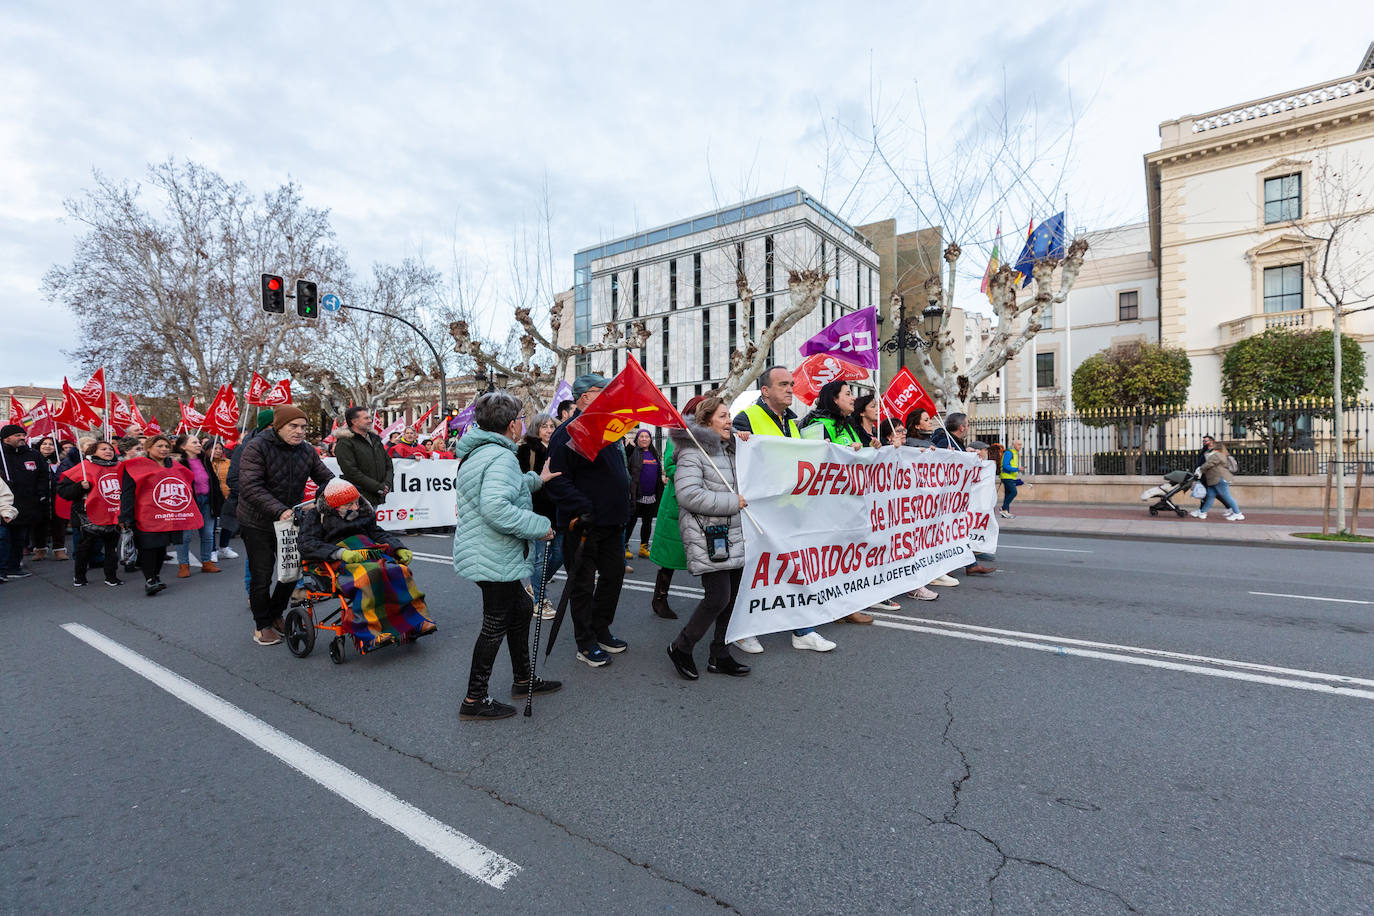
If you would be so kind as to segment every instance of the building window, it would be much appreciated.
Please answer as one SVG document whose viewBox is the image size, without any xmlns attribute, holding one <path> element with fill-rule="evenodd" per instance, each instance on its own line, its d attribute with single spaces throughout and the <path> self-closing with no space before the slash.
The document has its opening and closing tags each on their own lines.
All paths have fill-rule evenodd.
<svg viewBox="0 0 1374 916">
<path fill-rule="evenodd" d="M 700 313 L 702 317 L 702 328 L 701 332 L 702 342 L 702 379 L 711 379 L 711 342 L 710 338 L 711 326 L 709 309 L 702 309 Z"/>
<path fill-rule="evenodd" d="M 856 292 L 855 304 L 856 308 L 862 305 L 862 277 L 861 272 L 858 268 L 858 263 L 856 259 L 855 286 L 855 294 Z"/>
<path fill-rule="evenodd" d="M 765 328 L 770 327 L 774 320 L 774 299 L 771 295 L 765 298 L 764 325 Z M 774 344 L 770 344 L 768 354 L 768 363 L 771 365 L 774 361 Z"/>
<path fill-rule="evenodd" d="M 632 317 L 639 318 L 639 269 L 635 268 L 632 272 Z"/>
<path fill-rule="evenodd" d="M 1301 263 L 1271 268 L 1266 268 L 1263 273 L 1263 309 L 1264 313 L 1297 311 L 1303 308 L 1303 280 Z"/>
<path fill-rule="evenodd" d="M 611 312 L 610 316 L 613 320 L 618 318 L 618 274 L 613 273 L 611 276 Z"/>
<path fill-rule="evenodd" d="M 1036 380 L 1037 388 L 1051 388 L 1055 387 L 1054 364 L 1054 353 L 1036 353 Z"/>
<path fill-rule="evenodd" d="M 837 246 L 835 251 L 834 272 L 834 282 L 835 298 L 838 304 L 841 298 L 841 260 L 840 251 Z"/>
<path fill-rule="evenodd" d="M 661 334 L 661 383 L 666 383 L 670 377 L 669 366 L 670 342 L 670 326 L 668 316 L 662 317 Z"/>
<path fill-rule="evenodd" d="M 677 262 L 674 258 L 670 263 L 669 290 L 669 310 L 675 310 L 677 302 Z"/>
<path fill-rule="evenodd" d="M 698 252 L 693 255 L 693 274 L 694 298 L 693 302 L 694 306 L 700 306 L 702 303 L 702 269 L 701 254 Z"/>
<path fill-rule="evenodd" d="M 737 336 L 738 314 L 737 303 L 731 302 L 728 307 L 728 352 L 733 353 L 737 346 Z"/>
<path fill-rule="evenodd" d="M 1123 321 L 1139 319 L 1139 291 L 1127 291 L 1118 293 L 1118 304 L 1119 320 Z"/>
<path fill-rule="evenodd" d="M 1292 174 L 1280 177 L 1265 179 L 1264 184 L 1264 222 L 1269 224 L 1301 219 L 1301 174 Z"/>
<path fill-rule="evenodd" d="M 772 234 L 765 237 L 765 273 L 764 292 L 772 292 L 774 287 L 774 242 Z"/>
<path fill-rule="evenodd" d="M 576 375 L 584 375 L 591 373 L 591 360 L 589 354 L 582 354 L 575 357 L 574 363 Z"/>
</svg>

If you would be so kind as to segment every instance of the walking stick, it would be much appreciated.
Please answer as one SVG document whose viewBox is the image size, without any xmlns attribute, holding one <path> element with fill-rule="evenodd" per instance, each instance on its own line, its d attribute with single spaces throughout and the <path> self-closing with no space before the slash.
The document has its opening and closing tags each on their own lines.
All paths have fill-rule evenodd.
<svg viewBox="0 0 1374 916">
<path fill-rule="evenodd" d="M 536 680 L 537 658 L 543 619 L 542 606 L 546 589 L 547 575 L 547 567 L 551 550 L 552 540 L 544 541 L 543 550 L 543 558 L 540 569 L 540 580 L 536 589 L 535 613 L 536 619 L 534 640 L 532 649 L 527 697 L 524 712 L 525 717 L 532 717 L 532 701 Z"/>
</svg>

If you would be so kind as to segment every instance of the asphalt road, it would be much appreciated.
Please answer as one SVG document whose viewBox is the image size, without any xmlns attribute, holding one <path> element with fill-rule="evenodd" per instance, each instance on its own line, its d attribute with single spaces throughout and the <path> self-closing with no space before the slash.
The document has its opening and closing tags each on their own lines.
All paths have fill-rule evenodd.
<svg viewBox="0 0 1374 916">
<path fill-rule="evenodd" d="M 447 541 L 415 537 L 411 546 L 437 559 L 416 565 L 441 631 L 417 645 L 331 665 L 322 641 L 308 660 L 253 644 L 237 559 L 223 575 L 179 580 L 151 601 L 133 586 L 70 588 L 70 563 L 37 563 L 35 577 L 0 586 L 0 614 L 10 647 L 0 664 L 1 910 L 17 912 L 422 912 L 1069 913 L 1371 912 L 1374 893 L 1374 564 L 1351 554 L 1004 535 L 997 571 L 867 626 L 827 626 L 840 648 L 826 655 L 794 651 L 784 637 L 766 637 L 751 678 L 680 681 L 662 651 L 677 629 L 648 613 L 650 563 L 639 559 L 615 626 L 632 647 L 602 671 L 577 664 L 567 632 L 542 673 L 566 680 L 564 692 L 537 701 L 534 718 L 463 724 L 456 718 L 480 615 L 478 593 L 443 562 Z M 672 605 L 687 611 L 696 582 L 680 574 Z M 498 697 L 510 683 L 504 657 L 492 680 Z"/>
</svg>

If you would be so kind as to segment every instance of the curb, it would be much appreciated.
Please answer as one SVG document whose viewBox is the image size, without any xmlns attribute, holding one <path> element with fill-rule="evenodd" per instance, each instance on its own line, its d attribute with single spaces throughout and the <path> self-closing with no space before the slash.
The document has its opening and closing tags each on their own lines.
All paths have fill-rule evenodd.
<svg viewBox="0 0 1374 916">
<path fill-rule="evenodd" d="M 1319 550 L 1361 553 L 1374 552 L 1374 543 L 1366 544 L 1330 542 L 1291 538 L 1291 542 L 1282 540 L 1252 540 L 1225 538 L 1176 536 L 1106 532 L 1067 531 L 1063 529 L 1019 527 L 1000 529 L 1000 535 L 1021 533 L 1042 536 L 1087 539 L 1106 539 L 1211 546 L 1250 547 L 1293 550 Z"/>
</svg>

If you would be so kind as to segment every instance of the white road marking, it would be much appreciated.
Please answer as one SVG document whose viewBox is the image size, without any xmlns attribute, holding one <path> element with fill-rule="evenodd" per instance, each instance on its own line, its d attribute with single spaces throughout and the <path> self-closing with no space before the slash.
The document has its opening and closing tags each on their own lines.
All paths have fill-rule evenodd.
<svg viewBox="0 0 1374 916">
<path fill-rule="evenodd" d="M 900 623 L 893 620 L 879 619 L 873 625 L 903 630 L 1073 656 L 1151 667 L 1302 690 L 1374 700 L 1374 690 L 1359 689 L 1345 684 L 1374 684 L 1365 679 L 1290 669 L 1283 669 L 1249 663 L 1195 656 L 1177 655 L 1182 658 L 1199 658 L 1218 665 L 1231 665 L 1235 668 L 1210 667 L 1167 660 L 1155 656 L 1172 654 L 1156 650 L 1120 647 L 1137 655 L 1130 655 L 1079 648 L 1078 644 L 1103 645 L 1048 636 L 1036 637 L 1050 642 L 1037 642 L 994 635 L 992 628 L 971 628 L 967 625 L 952 625 L 944 621 L 931 621 L 935 626 Z M 1291 671 L 1310 678 L 1340 682 L 1334 684 L 1283 678 L 1252 671 Z M 883 614 L 881 616 L 902 619 L 899 615 Z M 969 629 L 991 632 L 970 632 Z"/>
<path fill-rule="evenodd" d="M 1289 598 L 1294 599 L 1365 605 L 1374 605 L 1374 601 L 1364 600 L 1335 598 L 1304 595 L 1260 592 L 1256 591 L 1250 591 L 1249 595 L 1272 597 Z"/>
<path fill-rule="evenodd" d="M 700 598 L 705 594 L 703 589 L 686 586 L 672 585 L 669 590 L 670 596 Z M 421 553 L 413 551 L 413 555 L 416 560 L 432 563 L 452 565 L 452 557 Z M 652 582 L 626 578 L 624 582 L 623 588 L 652 593 L 654 586 Z M 554 574 L 551 581 L 561 582 L 566 580 L 566 574 L 561 571 Z"/>
<path fill-rule="evenodd" d="M 1082 553 L 1089 554 L 1095 551 L 1080 549 L 1058 548 L 1025 546 L 999 543 L 999 549 L 1014 549 L 1040 551 Z"/>
<path fill-rule="evenodd" d="M 69 622 L 61 628 L 264 750 L 374 818 L 391 827 L 454 868 L 498 890 L 520 871 L 520 866 L 295 739 L 192 682 L 84 625 Z"/>
</svg>

